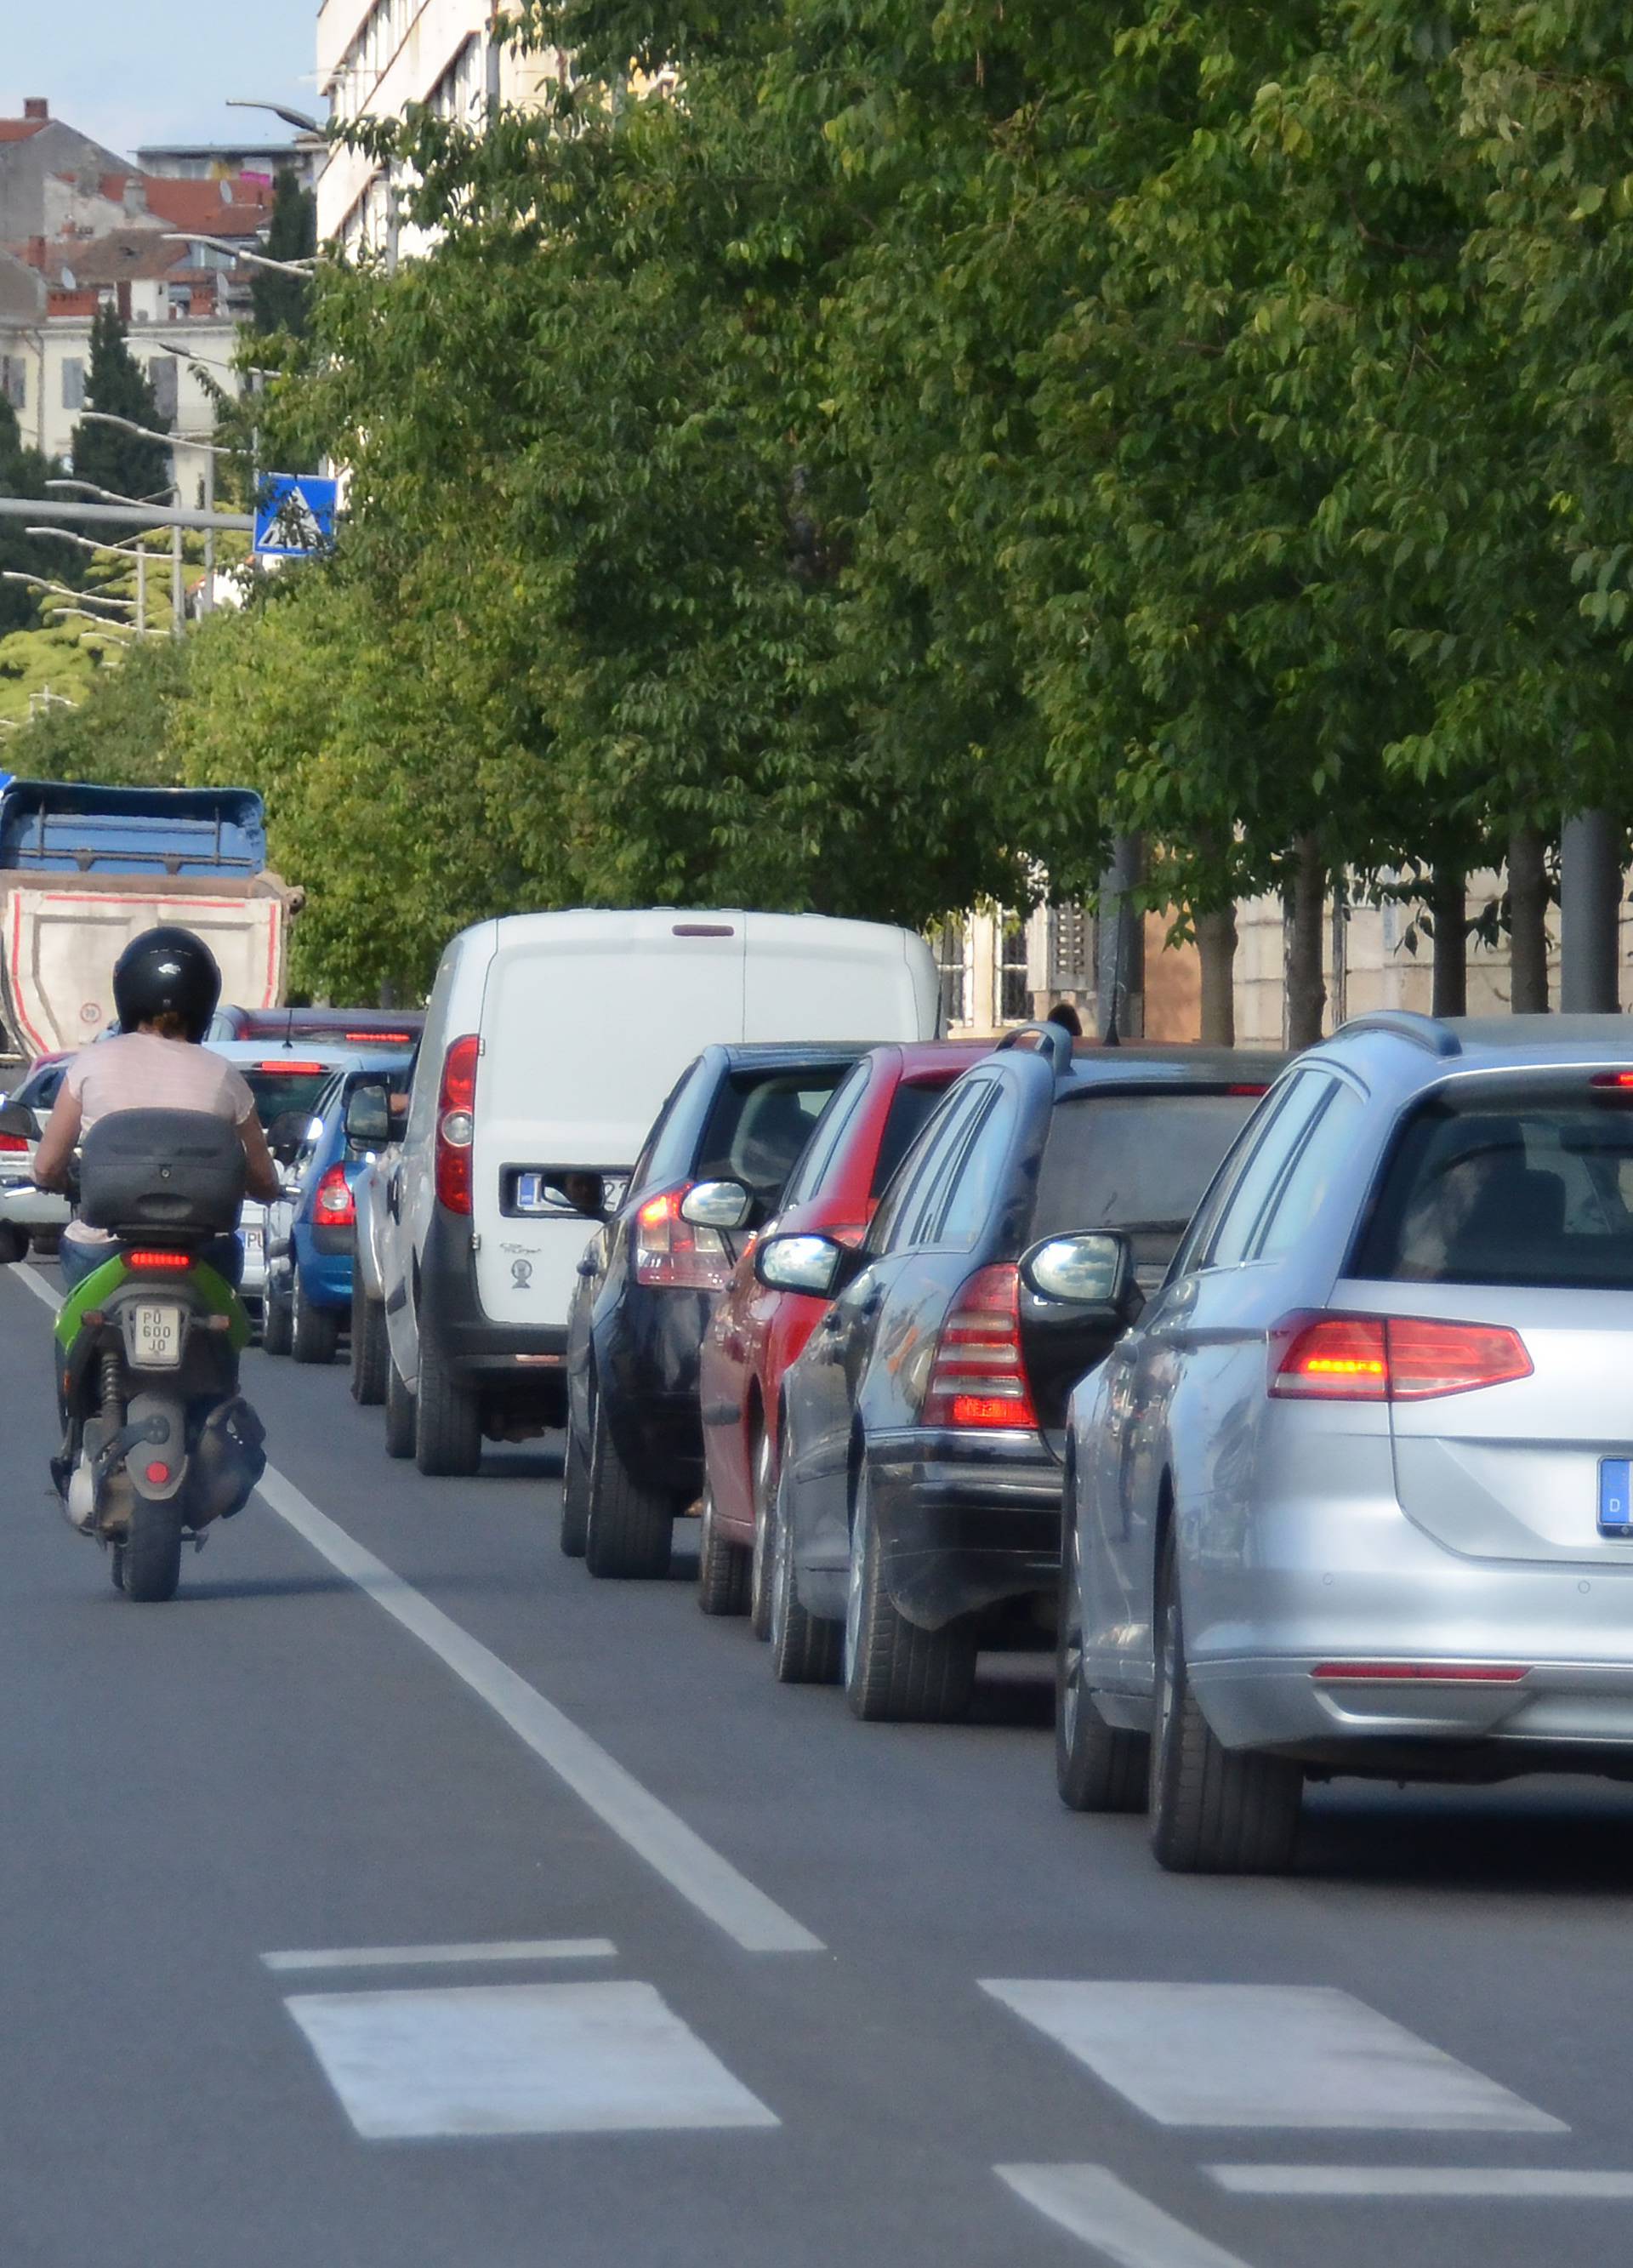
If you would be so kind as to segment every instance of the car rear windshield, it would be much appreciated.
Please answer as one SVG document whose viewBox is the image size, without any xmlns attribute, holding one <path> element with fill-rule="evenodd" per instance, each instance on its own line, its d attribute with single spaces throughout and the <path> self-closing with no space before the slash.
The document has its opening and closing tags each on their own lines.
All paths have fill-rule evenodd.
<svg viewBox="0 0 1633 2268">
<path fill-rule="evenodd" d="M 787 1071 L 746 1069 L 730 1072 L 715 1098 L 700 1146 L 694 1176 L 698 1179 L 729 1178 L 741 1181 L 764 1202 L 775 1202 L 833 1092 L 852 1066 L 843 1059 L 819 1066 Z"/>
<path fill-rule="evenodd" d="M 870 1195 L 877 1199 L 945 1092 L 949 1081 L 899 1086 L 890 1105 L 872 1175 Z"/>
<path fill-rule="evenodd" d="M 1614 1083 L 1626 1072 L 1589 1072 L 1489 1082 L 1434 1096 L 1404 1122 L 1353 1256 L 1351 1273 L 1373 1279 L 1572 1289 L 1633 1287 L 1633 1090 Z"/>
<path fill-rule="evenodd" d="M 277 1119 L 291 1111 L 311 1116 L 334 1074 L 332 1066 L 307 1071 L 271 1071 L 257 1068 L 244 1068 L 243 1074 L 253 1095 L 263 1130 L 269 1130 Z"/>
<path fill-rule="evenodd" d="M 1066 1097 L 1054 1111 L 1043 1152 L 1031 1233 L 1033 1239 L 1079 1230 L 1146 1231 L 1176 1244 L 1232 1141 L 1256 1105 L 1257 1096 L 1195 1092 L 1176 1087 L 1157 1092 Z"/>
</svg>

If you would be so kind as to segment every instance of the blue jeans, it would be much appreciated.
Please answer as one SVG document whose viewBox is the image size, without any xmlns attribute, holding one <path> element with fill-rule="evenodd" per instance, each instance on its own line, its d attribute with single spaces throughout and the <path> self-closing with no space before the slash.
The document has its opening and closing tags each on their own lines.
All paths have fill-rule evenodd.
<svg viewBox="0 0 1633 2268">
<path fill-rule="evenodd" d="M 70 1292 L 114 1255 L 114 1247 L 106 1244 L 87 1244 L 64 1234 L 59 1248 L 60 1264 L 66 1289 Z M 244 1247 L 237 1233 L 225 1233 L 213 1239 L 195 1256 L 220 1273 L 235 1290 L 241 1281 L 244 1264 Z"/>
</svg>

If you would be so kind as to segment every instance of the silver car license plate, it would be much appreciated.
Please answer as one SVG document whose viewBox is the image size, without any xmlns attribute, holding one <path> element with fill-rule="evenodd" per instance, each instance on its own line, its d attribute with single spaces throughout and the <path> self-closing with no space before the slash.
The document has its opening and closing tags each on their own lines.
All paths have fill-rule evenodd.
<svg viewBox="0 0 1633 2268">
<path fill-rule="evenodd" d="M 169 1303 L 139 1303 L 134 1309 L 131 1339 L 135 1362 L 148 1367 L 180 1366 L 184 1331 L 184 1310 Z"/>
<path fill-rule="evenodd" d="M 265 1232 L 261 1226 L 246 1226 L 242 1232 L 246 1256 L 260 1259 L 263 1251 Z"/>
<path fill-rule="evenodd" d="M 1599 1533 L 1620 1539 L 1633 1537 L 1633 1463 L 1628 1459 L 1602 1459 L 1600 1465 Z"/>
</svg>

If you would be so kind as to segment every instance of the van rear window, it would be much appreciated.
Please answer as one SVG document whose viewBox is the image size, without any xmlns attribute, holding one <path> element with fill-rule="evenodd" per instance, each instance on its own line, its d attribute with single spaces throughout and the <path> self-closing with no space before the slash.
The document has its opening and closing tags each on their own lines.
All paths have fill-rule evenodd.
<svg viewBox="0 0 1633 2268">
<path fill-rule="evenodd" d="M 1633 1287 L 1633 1092 L 1593 1085 L 1591 1071 L 1473 1083 L 1464 1091 L 1438 1094 L 1415 1111 L 1401 1130 L 1352 1259 L 1350 1273 L 1379 1280 L 1570 1289 Z"/>
<path fill-rule="evenodd" d="M 1231 1143 L 1257 1104 L 1257 1095 L 1210 1094 L 1171 1087 L 1144 1094 L 1084 1094 L 1064 1098 L 1053 1112 L 1040 1169 L 1031 1235 L 1033 1239 L 1083 1230 L 1144 1231 L 1152 1237 L 1151 1254 L 1173 1250 Z"/>
</svg>

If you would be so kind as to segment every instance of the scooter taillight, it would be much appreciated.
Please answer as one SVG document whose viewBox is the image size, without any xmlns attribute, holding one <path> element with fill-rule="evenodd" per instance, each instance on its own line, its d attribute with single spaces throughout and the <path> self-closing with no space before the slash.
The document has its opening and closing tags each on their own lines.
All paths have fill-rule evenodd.
<svg viewBox="0 0 1633 2268">
<path fill-rule="evenodd" d="M 182 1274 L 188 1272 L 193 1265 L 192 1256 L 170 1250 L 129 1250 L 122 1256 L 129 1269 L 138 1271 Z"/>
</svg>

